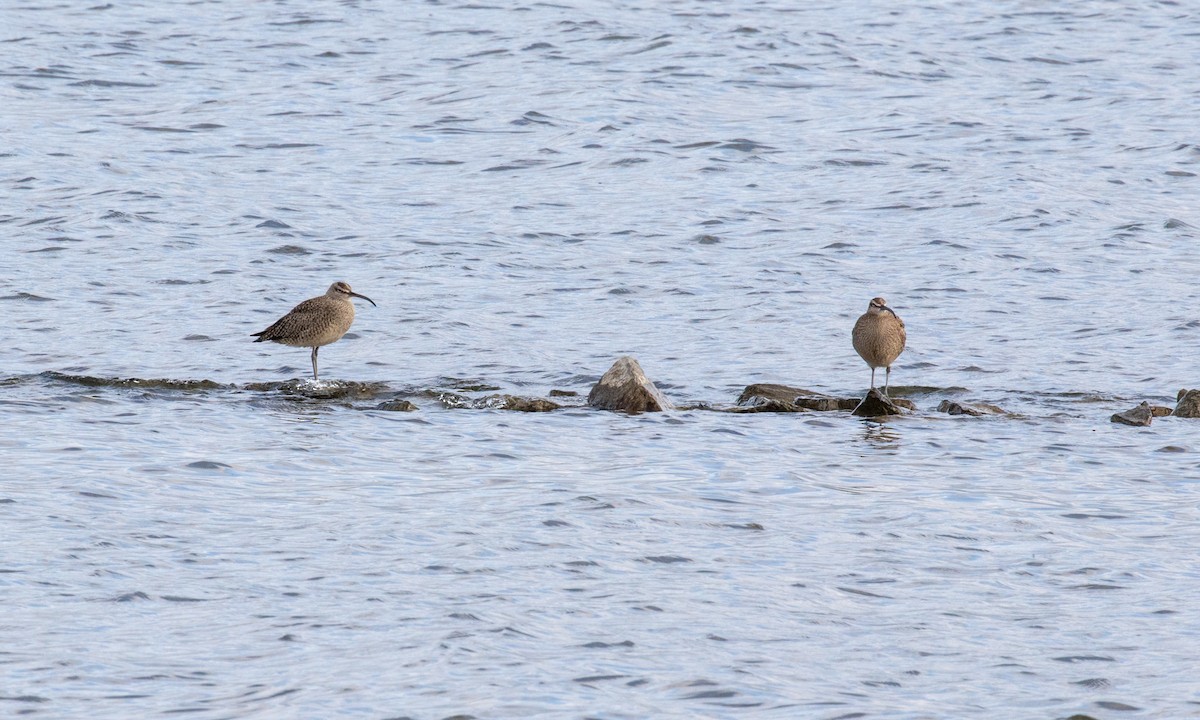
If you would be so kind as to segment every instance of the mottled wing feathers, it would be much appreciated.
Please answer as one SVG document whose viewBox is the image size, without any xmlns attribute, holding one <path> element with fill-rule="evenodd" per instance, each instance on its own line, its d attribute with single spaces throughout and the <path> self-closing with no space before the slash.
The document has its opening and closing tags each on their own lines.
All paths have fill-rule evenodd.
<svg viewBox="0 0 1200 720">
<path fill-rule="evenodd" d="M 300 329 L 311 325 L 322 309 L 322 305 L 319 301 L 325 299 L 323 297 L 311 298 L 300 303 L 289 312 L 264 330 L 251 335 L 258 337 L 254 342 L 273 341 L 280 338 L 291 337 Z"/>
</svg>

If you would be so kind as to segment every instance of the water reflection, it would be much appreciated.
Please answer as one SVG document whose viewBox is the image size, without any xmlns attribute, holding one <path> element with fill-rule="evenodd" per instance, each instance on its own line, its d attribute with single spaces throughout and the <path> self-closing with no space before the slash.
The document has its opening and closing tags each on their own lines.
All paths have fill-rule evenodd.
<svg viewBox="0 0 1200 720">
<path fill-rule="evenodd" d="M 898 450 L 901 446 L 902 437 L 897 423 L 869 419 L 862 421 L 862 426 L 859 436 L 861 442 L 875 448 L 880 449 Z"/>
</svg>

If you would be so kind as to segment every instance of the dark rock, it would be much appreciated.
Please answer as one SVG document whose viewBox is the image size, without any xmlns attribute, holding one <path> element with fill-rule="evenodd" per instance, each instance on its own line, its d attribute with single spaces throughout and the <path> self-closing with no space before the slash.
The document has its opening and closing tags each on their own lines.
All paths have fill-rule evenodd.
<svg viewBox="0 0 1200 720">
<path fill-rule="evenodd" d="M 893 415 L 899 415 L 903 412 L 900 406 L 890 399 L 877 389 L 871 389 L 853 411 L 853 415 L 861 417 L 881 417 Z"/>
<path fill-rule="evenodd" d="M 569 390 L 552 389 L 548 392 L 550 397 L 578 397 L 578 392 Z"/>
<path fill-rule="evenodd" d="M 759 383 L 746 386 L 737 400 L 737 406 L 729 411 L 738 413 L 761 412 L 803 412 L 809 410 L 829 410 L 852 409 L 857 401 L 852 402 L 849 407 L 841 408 L 841 400 L 833 397 L 802 388 L 780 384 L 768 383 Z"/>
<path fill-rule="evenodd" d="M 635 359 L 629 356 L 619 357 L 590 391 L 587 402 L 590 406 L 611 411 L 631 413 L 652 412 L 673 409 L 673 405 L 654 385 L 646 376 Z"/>
<path fill-rule="evenodd" d="M 737 399 L 738 407 L 730 409 L 730 412 L 746 413 L 751 412 L 793 412 L 816 411 L 851 411 L 858 407 L 861 401 L 857 398 L 841 398 L 798 387 L 779 384 L 763 383 L 748 385 Z M 907 399 L 897 399 L 890 402 L 900 407 L 915 410 L 915 405 Z"/>
<path fill-rule="evenodd" d="M 418 406 L 407 400 L 397 399 L 393 399 L 381 403 L 374 408 L 378 410 L 409 412 L 419 410 Z"/>
<path fill-rule="evenodd" d="M 951 415 L 959 415 L 980 416 L 986 413 L 970 406 L 947 400 L 943 400 L 937 407 L 937 411 L 947 413 Z"/>
<path fill-rule="evenodd" d="M 1177 405 L 1173 413 L 1175 417 L 1192 418 L 1196 418 L 1200 417 L 1200 389 L 1181 389 L 1177 396 Z"/>
<path fill-rule="evenodd" d="M 787 412 L 804 412 L 805 410 L 793 403 L 774 399 L 757 398 L 745 405 L 739 405 L 728 408 L 728 412 L 734 413 Z M 687 408 L 690 409 L 706 409 L 704 408 Z"/>
<path fill-rule="evenodd" d="M 739 413 L 778 412 L 799 412 L 804 411 L 794 401 L 798 393 L 807 393 L 807 390 L 779 384 L 764 383 L 748 385 L 738 397 L 736 407 L 730 408 L 730 412 Z"/>
<path fill-rule="evenodd" d="M 128 378 L 108 378 L 68 374 L 55 371 L 46 371 L 39 376 L 59 382 L 95 387 L 106 387 L 173 390 L 187 391 L 198 390 L 220 389 L 234 387 L 207 380 L 183 380 Z M 249 387 L 247 389 L 257 390 L 261 388 Z"/>
<path fill-rule="evenodd" d="M 1174 415 L 1172 408 L 1163 406 L 1151 405 L 1150 407 L 1153 417 L 1164 417 Z"/>
<path fill-rule="evenodd" d="M 817 395 L 799 396 L 794 399 L 794 403 L 801 408 L 816 411 L 851 411 L 860 404 L 857 398 L 841 398 Z"/>
<path fill-rule="evenodd" d="M 978 403 L 968 404 L 947 400 L 943 400 L 936 409 L 940 412 L 945 412 L 951 415 L 964 415 L 973 416 L 996 415 L 1006 415 L 1008 413 L 998 406 L 986 403 Z"/>
<path fill-rule="evenodd" d="M 1153 413 L 1148 402 L 1143 401 L 1136 407 L 1126 411 L 1112 415 L 1110 419 L 1111 422 L 1134 426 L 1148 426 L 1152 423 Z"/>
<path fill-rule="evenodd" d="M 253 383 L 245 386 L 246 390 L 267 391 L 276 391 L 286 395 L 316 400 L 347 399 L 370 399 L 389 391 L 385 383 L 374 382 L 340 381 L 324 381 L 316 382 L 306 379 L 295 379 L 276 383 Z"/>
<path fill-rule="evenodd" d="M 736 401 L 739 406 L 753 406 L 767 402 L 772 401 L 785 405 L 793 405 L 797 396 L 820 396 L 820 394 L 809 390 L 781 384 L 767 383 L 756 383 L 746 387 Z"/>
</svg>

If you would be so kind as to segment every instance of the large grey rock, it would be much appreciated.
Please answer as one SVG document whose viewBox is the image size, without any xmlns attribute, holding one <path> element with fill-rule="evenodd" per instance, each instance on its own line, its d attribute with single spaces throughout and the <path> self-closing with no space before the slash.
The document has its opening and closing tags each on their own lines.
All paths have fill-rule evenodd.
<svg viewBox="0 0 1200 720">
<path fill-rule="evenodd" d="M 1136 407 L 1120 413 L 1113 414 L 1110 419 L 1112 423 L 1116 423 L 1134 426 L 1149 426 L 1153 418 L 1153 411 L 1148 402 L 1143 401 Z"/>
<path fill-rule="evenodd" d="M 890 399 L 877 389 L 871 389 L 858 405 L 854 409 L 852 414 L 861 417 L 881 417 L 902 414 L 903 410 L 898 404 Z"/>
<path fill-rule="evenodd" d="M 1174 416 L 1186 418 L 1196 418 L 1200 417 L 1200 389 L 1181 389 L 1177 396 L 1177 405 L 1173 413 Z"/>
<path fill-rule="evenodd" d="M 636 360 L 629 356 L 619 357 L 592 389 L 587 399 L 588 405 L 605 410 L 630 413 L 653 412 L 673 409 L 673 405 L 654 385 L 647 377 Z"/>
</svg>

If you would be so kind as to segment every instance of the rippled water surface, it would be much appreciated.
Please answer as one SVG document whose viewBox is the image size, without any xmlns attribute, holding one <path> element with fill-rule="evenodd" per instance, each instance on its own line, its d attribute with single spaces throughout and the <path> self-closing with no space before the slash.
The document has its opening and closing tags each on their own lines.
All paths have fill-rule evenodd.
<svg viewBox="0 0 1200 720">
<path fill-rule="evenodd" d="M 0 713 L 38 717 L 693 718 L 1198 717 L 1196 592 L 1200 591 L 1200 421 L 1161 416 L 1147 429 L 1111 424 L 1108 416 L 1144 401 L 1171 407 L 1178 389 L 1198 385 L 1199 14 L 1181 2 L 883 4 L 731 2 L 212 2 L 10 4 L 0 11 L 0 359 L 0 523 Z M 883 424 L 833 412 L 726 414 L 745 384 L 781 381 L 842 397 L 862 394 L 870 372 L 849 346 L 849 329 L 873 295 L 885 295 L 907 323 L 909 342 L 891 381 L 919 410 Z M 307 349 L 251 343 L 251 334 L 338 279 L 367 295 L 351 333 L 321 353 L 322 383 L 310 383 Z M 620 354 L 632 354 L 681 411 L 627 417 L 583 407 L 588 389 Z M 943 399 L 999 405 L 1004 415 L 956 417 L 935 410 Z M 554 412 L 505 411 L 504 395 L 555 400 Z"/>
</svg>

